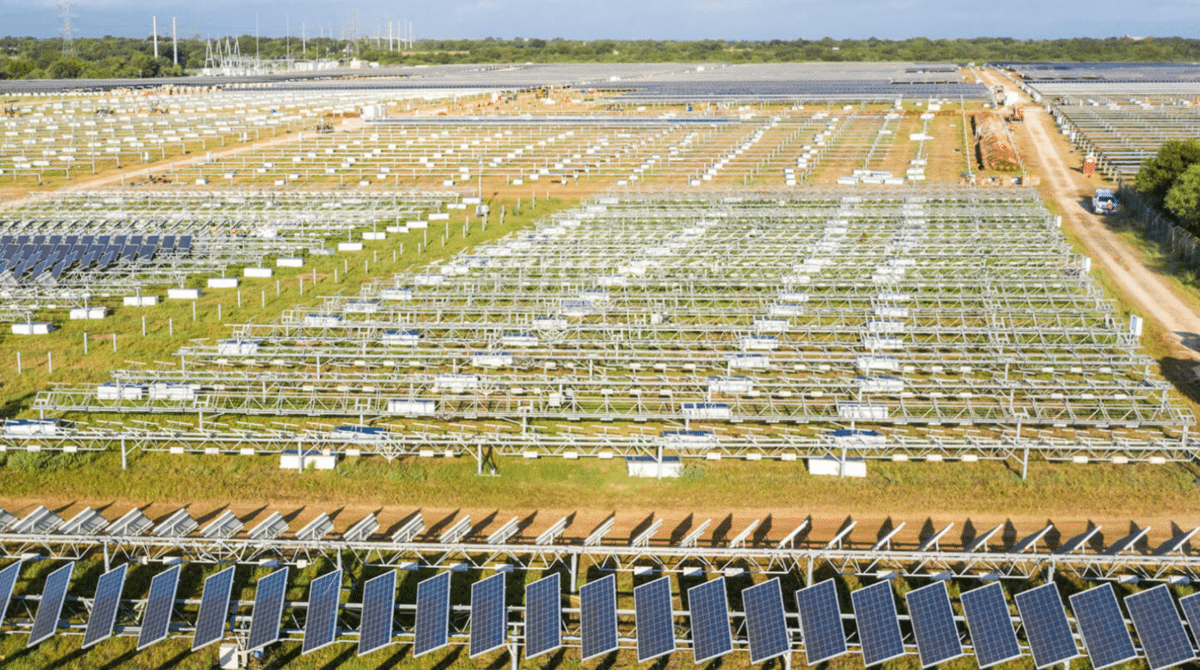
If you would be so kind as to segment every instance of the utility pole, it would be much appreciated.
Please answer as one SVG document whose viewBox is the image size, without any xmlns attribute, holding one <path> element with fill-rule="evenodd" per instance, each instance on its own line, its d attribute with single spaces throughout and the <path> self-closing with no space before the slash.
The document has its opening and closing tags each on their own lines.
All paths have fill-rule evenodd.
<svg viewBox="0 0 1200 670">
<path fill-rule="evenodd" d="M 157 60 L 158 56 L 159 58 L 157 29 L 156 16 L 152 19 L 153 42 L 154 48 L 154 56 Z"/>
<path fill-rule="evenodd" d="M 178 56 L 177 35 L 176 18 L 172 16 L 172 26 L 173 48 L 173 60 L 175 65 L 178 65 Z"/>
<path fill-rule="evenodd" d="M 302 21 L 302 57 L 306 60 L 306 24 Z"/>
<path fill-rule="evenodd" d="M 289 64 L 290 62 L 290 15 L 285 15 L 285 35 L 286 55 L 286 59 Z"/>
<path fill-rule="evenodd" d="M 76 56 L 76 51 L 73 39 L 73 30 L 71 22 L 73 11 L 73 0 L 60 0 L 61 15 L 62 21 L 61 33 L 62 41 L 62 54 L 66 56 Z"/>
<path fill-rule="evenodd" d="M 259 65 L 258 61 L 260 57 L 259 42 L 259 24 L 258 15 L 256 12 L 256 24 L 255 28 L 256 48 L 256 59 L 255 68 L 257 72 Z"/>
</svg>

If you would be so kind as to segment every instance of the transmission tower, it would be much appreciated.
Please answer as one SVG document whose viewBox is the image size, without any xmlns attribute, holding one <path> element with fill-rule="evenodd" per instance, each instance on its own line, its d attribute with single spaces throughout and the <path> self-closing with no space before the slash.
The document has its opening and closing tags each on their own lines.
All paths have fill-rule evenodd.
<svg viewBox="0 0 1200 670">
<path fill-rule="evenodd" d="M 62 41 L 62 54 L 66 56 L 75 56 L 76 54 L 72 24 L 73 10 L 73 0 L 59 0 L 62 23 L 61 33 Z"/>
</svg>

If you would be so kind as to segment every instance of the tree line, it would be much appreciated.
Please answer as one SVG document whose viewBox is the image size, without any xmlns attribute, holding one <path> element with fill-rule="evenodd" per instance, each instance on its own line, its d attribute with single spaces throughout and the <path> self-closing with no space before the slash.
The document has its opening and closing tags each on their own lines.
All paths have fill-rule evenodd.
<svg viewBox="0 0 1200 670">
<path fill-rule="evenodd" d="M 1194 235 L 1200 236 L 1200 142 L 1194 139 L 1184 141 L 1176 140 L 1165 142 L 1154 156 L 1144 160 L 1135 180 L 1136 189 L 1147 197 L 1151 205 L 1167 214 Z"/>
<path fill-rule="evenodd" d="M 234 38 L 242 55 L 271 59 L 330 58 L 344 60 L 355 58 L 391 65 L 530 62 L 539 63 L 598 62 L 723 62 L 727 63 L 929 61 L 971 62 L 1036 61 L 1089 62 L 1175 62 L 1200 60 L 1200 40 L 1180 38 L 1019 40 L 1008 38 L 865 40 L 792 40 L 742 41 L 577 40 L 528 38 L 467 40 L 421 40 L 410 50 L 389 47 L 387 38 L 334 39 L 330 38 L 260 38 L 244 35 Z M 61 38 L 0 37 L 0 79 L 79 78 L 138 78 L 195 74 L 206 65 L 207 41 L 196 37 L 178 40 L 178 64 L 169 37 L 159 35 L 159 56 L 155 58 L 152 39 L 108 37 L 74 39 L 75 56 L 64 55 Z"/>
</svg>

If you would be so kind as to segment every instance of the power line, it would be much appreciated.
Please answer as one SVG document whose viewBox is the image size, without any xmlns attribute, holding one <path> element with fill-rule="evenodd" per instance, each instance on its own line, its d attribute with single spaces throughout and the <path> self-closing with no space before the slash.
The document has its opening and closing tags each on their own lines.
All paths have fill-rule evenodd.
<svg viewBox="0 0 1200 670">
<path fill-rule="evenodd" d="M 62 21 L 61 35 L 62 39 L 62 54 L 65 56 L 75 56 L 77 52 L 75 48 L 73 29 L 71 21 L 73 14 L 73 0 L 60 0 L 60 14 Z"/>
</svg>

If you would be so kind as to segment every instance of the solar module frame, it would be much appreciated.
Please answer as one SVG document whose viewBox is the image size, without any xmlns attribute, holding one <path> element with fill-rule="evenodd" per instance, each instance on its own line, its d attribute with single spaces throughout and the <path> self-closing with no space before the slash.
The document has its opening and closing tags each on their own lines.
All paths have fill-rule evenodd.
<svg viewBox="0 0 1200 670">
<path fill-rule="evenodd" d="M 1059 591 L 1053 582 L 1033 589 L 1016 594 L 1014 600 L 1017 606 L 1035 663 L 1035 667 L 1039 669 L 1069 660 L 1080 655 L 1073 638 Z"/>
<path fill-rule="evenodd" d="M 619 648 L 617 609 L 617 600 L 616 577 L 610 574 L 600 579 L 589 582 L 580 588 L 580 606 L 581 660 L 586 661 L 611 652 Z"/>
<path fill-rule="evenodd" d="M 416 619 L 415 623 L 413 657 L 418 657 L 437 650 L 449 644 L 450 590 L 450 577 L 451 573 L 447 571 L 419 582 L 417 586 Z"/>
<path fill-rule="evenodd" d="M 334 643 L 337 636 L 337 618 L 341 589 L 342 570 L 338 569 L 314 579 L 310 586 L 302 644 L 302 656 Z"/>
<path fill-rule="evenodd" d="M 129 564 L 125 563 L 103 574 L 98 580 L 92 608 L 87 623 L 81 648 L 87 648 L 112 636 L 121 596 Z"/>
<path fill-rule="evenodd" d="M 691 625 L 694 661 L 698 664 L 721 656 L 732 651 L 733 647 L 724 577 L 719 577 L 688 589 L 689 618 Z"/>
<path fill-rule="evenodd" d="M 870 667 L 901 656 L 905 654 L 902 636 L 896 611 L 894 596 L 890 582 L 882 581 L 875 584 L 852 592 L 851 597 L 864 665 Z"/>
<path fill-rule="evenodd" d="M 1196 593 L 1179 599 L 1179 604 L 1184 613 L 1193 638 L 1200 642 L 1200 593 Z"/>
<path fill-rule="evenodd" d="M 193 640 L 191 651 L 198 650 L 222 639 L 228 624 L 228 612 L 235 571 L 235 566 L 231 566 L 205 579 Z"/>
<path fill-rule="evenodd" d="M 0 625 L 2 623 L 10 602 L 11 598 L 22 564 L 22 560 L 18 560 L 0 571 Z"/>
<path fill-rule="evenodd" d="M 1125 597 L 1124 601 L 1148 664 L 1150 670 L 1163 670 L 1195 659 L 1196 655 L 1180 618 L 1179 609 L 1175 606 L 1168 585 L 1162 584 Z"/>
<path fill-rule="evenodd" d="M 807 665 L 812 666 L 847 653 L 848 647 L 838 599 L 835 581 L 831 578 L 795 592 Z"/>
<path fill-rule="evenodd" d="M 1111 584 L 1107 583 L 1072 595 L 1068 598 L 1075 616 L 1076 625 L 1094 669 L 1101 670 L 1137 658 L 1138 654 L 1128 630 Z"/>
<path fill-rule="evenodd" d="M 66 565 L 52 572 L 47 578 L 43 592 L 30 633 L 27 649 L 55 635 L 75 564 L 71 562 Z"/>
<path fill-rule="evenodd" d="M 944 581 L 936 581 L 928 585 L 905 593 L 906 603 L 915 638 L 922 667 L 927 668 L 965 655 L 946 585 Z"/>
<path fill-rule="evenodd" d="M 676 648 L 673 619 L 671 586 L 669 577 L 662 577 L 634 588 L 635 621 L 638 656 L 638 662 L 642 663 L 673 652 Z"/>
<path fill-rule="evenodd" d="M 175 565 L 166 571 L 156 575 L 152 578 L 138 639 L 137 651 L 167 638 L 169 630 L 170 616 L 172 612 L 181 570 L 180 565 Z"/>
<path fill-rule="evenodd" d="M 1003 662 L 1021 657 L 1022 653 L 1016 635 L 1002 586 L 995 582 L 960 594 L 960 601 L 962 605 L 970 639 L 977 662 L 981 670 Z"/>
<path fill-rule="evenodd" d="M 394 569 L 365 582 L 363 591 L 357 656 L 361 656 L 391 645 L 394 627 L 395 594 L 397 573 Z"/>
<path fill-rule="evenodd" d="M 560 573 L 553 573 L 527 585 L 525 591 L 525 658 L 530 659 L 562 647 L 561 604 Z"/>
<path fill-rule="evenodd" d="M 284 567 L 271 573 L 257 582 L 246 651 L 255 651 L 279 640 L 282 616 L 287 585 L 289 567 Z"/>
<path fill-rule="evenodd" d="M 474 658 L 504 646 L 507 640 L 506 573 L 500 572 L 493 576 L 472 584 L 471 595 L 469 650 L 469 658 Z"/>
<path fill-rule="evenodd" d="M 753 665 L 782 655 L 790 651 L 790 637 L 788 631 L 780 581 L 777 577 L 742 590 L 741 595 L 746 621 L 750 660 Z"/>
</svg>

